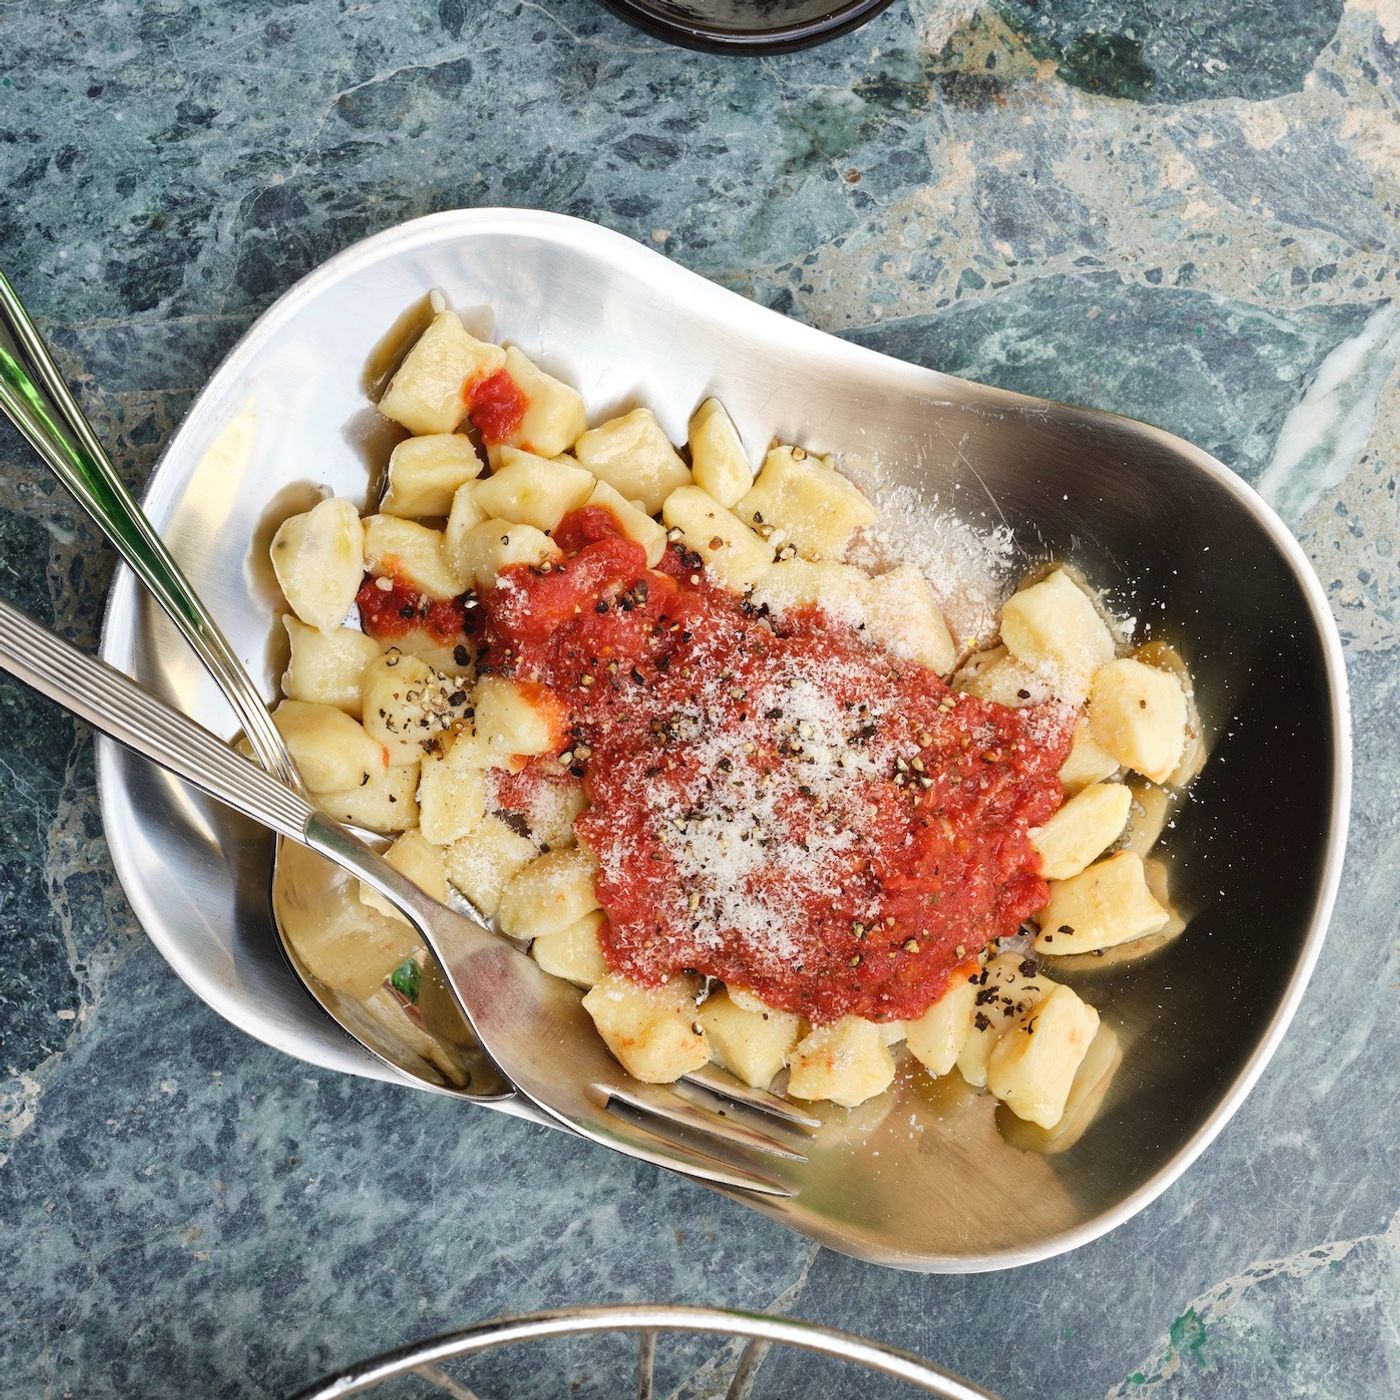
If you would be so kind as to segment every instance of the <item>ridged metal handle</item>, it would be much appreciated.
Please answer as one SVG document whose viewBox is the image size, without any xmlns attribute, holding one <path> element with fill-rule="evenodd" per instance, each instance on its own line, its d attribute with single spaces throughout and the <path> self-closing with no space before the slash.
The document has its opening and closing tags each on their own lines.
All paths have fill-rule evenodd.
<svg viewBox="0 0 1400 1400">
<path fill-rule="evenodd" d="M 224 741 L 147 692 L 121 672 L 75 649 L 11 604 L 0 599 L 0 667 L 129 748 L 150 759 L 214 797 L 285 836 L 305 843 L 307 826 L 318 814 L 305 798 L 242 757 Z"/>
<path fill-rule="evenodd" d="M 121 672 L 76 649 L 5 600 L 0 600 L 0 667 L 124 745 L 235 810 L 325 856 L 379 891 L 405 914 L 441 961 L 446 955 L 432 921 L 436 903 L 347 830 L 324 815 L 302 795 L 249 762 L 217 736 L 152 695 Z M 453 924 L 457 949 L 497 943 L 494 934 L 464 918 Z"/>
<path fill-rule="evenodd" d="M 263 767 L 286 783 L 300 787 L 300 778 L 262 699 L 242 663 L 125 486 L 60 373 L 36 327 L 7 278 L 0 271 L 0 321 L 6 334 L 0 337 L 0 407 L 63 484 L 83 506 L 185 636 L 234 709 Z"/>
</svg>

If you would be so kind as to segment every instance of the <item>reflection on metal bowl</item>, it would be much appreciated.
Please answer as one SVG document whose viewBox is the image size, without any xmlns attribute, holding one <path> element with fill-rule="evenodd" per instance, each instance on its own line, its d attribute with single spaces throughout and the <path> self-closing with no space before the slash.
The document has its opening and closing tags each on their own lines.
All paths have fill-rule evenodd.
<svg viewBox="0 0 1400 1400">
<path fill-rule="evenodd" d="M 1142 1208 L 1183 1171 L 1238 1107 L 1285 1030 L 1317 956 L 1340 872 L 1349 785 L 1348 717 L 1339 642 L 1320 587 L 1296 543 L 1260 499 L 1205 452 L 1151 427 L 962 382 L 858 348 L 750 304 L 618 235 L 576 220 L 526 211 L 483 210 L 432 215 L 351 247 L 291 290 L 233 350 L 170 443 L 147 494 L 147 510 L 269 697 L 278 671 L 269 642 L 280 629 L 251 550 L 271 502 L 308 480 L 361 502 L 384 456 L 363 380 L 384 330 L 436 285 L 478 333 L 514 341 L 584 393 L 593 419 L 645 402 L 677 442 L 696 403 L 713 392 L 729 407 L 755 459 L 774 435 L 873 463 L 861 485 L 882 494 L 1009 524 L 1023 566 L 1063 558 L 1179 651 L 1192 676 L 1211 757 L 1167 832 L 1171 904 L 1192 917 L 1179 936 L 1071 970 L 1051 969 L 1103 1010 L 1114 1035 L 1077 1091 L 1082 1116 L 1048 1141 L 1000 1128 L 993 1100 L 905 1068 L 887 1101 L 849 1112 L 825 1105 L 807 1183 L 793 1200 L 751 1203 L 839 1250 L 902 1268 L 945 1271 L 992 1269 L 1043 1258 L 1094 1238 Z M 369 1060 L 308 999 L 282 964 L 267 917 L 269 841 L 108 743 L 99 754 L 105 826 L 119 877 L 157 947 L 204 1000 L 255 1037 L 321 1066 L 392 1080 L 395 1070 Z M 226 735 L 235 721 L 184 644 L 123 572 L 112 589 L 103 656 Z M 467 1131 L 510 1130 L 464 1106 Z M 214 450 L 237 420 L 242 450 Z"/>
</svg>

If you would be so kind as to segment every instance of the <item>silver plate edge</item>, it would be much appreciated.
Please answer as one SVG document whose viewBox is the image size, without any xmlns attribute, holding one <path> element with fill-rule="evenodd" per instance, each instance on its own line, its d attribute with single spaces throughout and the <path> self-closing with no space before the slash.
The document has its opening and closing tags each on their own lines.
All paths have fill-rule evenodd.
<svg viewBox="0 0 1400 1400">
<path fill-rule="evenodd" d="M 1039 1262 L 1082 1246 L 1116 1228 L 1158 1198 L 1212 1143 L 1259 1080 L 1295 1015 L 1320 954 L 1340 886 L 1350 814 L 1352 748 L 1348 682 L 1340 636 L 1320 581 L 1297 540 L 1272 507 L 1248 484 L 1209 453 L 1165 430 L 1097 410 L 1072 406 L 1075 412 L 1105 423 L 1128 423 L 1196 462 L 1259 522 L 1288 562 L 1304 594 L 1325 655 L 1336 761 L 1323 872 L 1302 951 L 1278 1009 L 1234 1083 L 1194 1135 L 1155 1173 L 1117 1204 L 1078 1226 L 1046 1237 L 1033 1248 L 998 1250 L 982 1256 L 928 1259 L 917 1271 L 955 1274 L 989 1272 Z M 142 501 L 157 515 L 161 496 L 161 468 L 192 419 L 300 303 L 349 270 L 390 250 L 449 237 L 506 233 L 570 244 L 601 243 L 645 262 L 656 279 L 672 279 L 687 290 L 733 301 L 736 313 L 782 322 L 789 336 L 839 341 L 843 354 L 866 357 L 896 378 L 912 378 L 925 390 L 947 389 L 964 381 L 850 343 L 755 304 L 621 234 L 585 220 L 551 212 L 503 207 L 445 211 L 412 220 L 361 240 L 327 260 L 295 284 L 253 322 L 188 409 L 154 466 Z M 119 842 L 114 842 L 111 804 L 118 746 L 99 735 L 95 748 L 99 807 L 118 879 L 147 935 L 187 986 L 224 1018 L 255 1038 L 305 1062 L 419 1088 L 427 1087 L 364 1057 L 359 1067 L 328 1063 L 287 1038 L 277 1039 L 246 1026 L 236 1003 L 207 994 L 187 976 L 165 941 L 150 932 L 161 923 L 133 890 Z M 104 616 L 98 653 L 112 665 L 121 662 L 114 616 L 134 601 L 138 584 L 124 564 L 116 572 Z M 1042 408 L 1044 401 L 979 384 L 978 391 L 1011 409 Z M 539 1121 L 534 1111 L 509 1101 L 484 1106 Z"/>
</svg>

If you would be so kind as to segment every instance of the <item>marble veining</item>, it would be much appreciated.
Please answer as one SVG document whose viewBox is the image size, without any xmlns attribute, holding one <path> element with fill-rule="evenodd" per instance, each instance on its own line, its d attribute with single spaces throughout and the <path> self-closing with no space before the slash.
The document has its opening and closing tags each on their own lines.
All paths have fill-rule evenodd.
<svg viewBox="0 0 1400 1400">
<path fill-rule="evenodd" d="M 477 205 L 532 205 L 597 219 L 782 312 L 943 371 L 1143 417 L 1196 440 L 1269 495 L 1317 566 L 1348 648 L 1358 772 L 1348 864 L 1333 930 L 1292 1032 L 1238 1118 L 1178 1185 L 1121 1230 L 1065 1258 L 1004 1275 L 918 1280 L 842 1259 L 702 1191 L 527 1126 L 313 1070 L 251 1043 L 192 998 L 145 941 L 111 873 L 98 818 L 89 739 L 78 725 L 0 680 L 0 1122 L 0 1395 L 281 1394 L 351 1357 L 489 1314 L 605 1299 L 671 1299 L 787 1311 L 906 1345 L 1013 1397 L 1370 1397 L 1400 1392 L 1400 1154 L 1391 1084 L 1400 1061 L 1400 769 L 1393 724 L 1400 693 L 1400 404 L 1393 283 L 1400 268 L 1400 0 L 899 0 L 861 32 L 807 54 L 734 62 L 681 53 L 624 26 L 591 0 L 148 0 L 136 6 L 0 1 L 0 261 L 40 319 L 128 481 L 142 484 L 191 398 L 254 316 L 299 276 L 354 239 L 431 210 Z M 91 527 L 6 428 L 0 430 L 0 591 L 86 646 L 94 644 L 113 561 Z M 584 1344 L 471 1370 L 470 1383 L 490 1395 L 615 1394 L 617 1351 Z M 735 1350 L 694 1341 L 663 1349 L 662 1394 L 696 1400 L 720 1394 Z M 819 1385 L 810 1362 L 774 1356 L 754 1394 L 791 1397 Z"/>
</svg>

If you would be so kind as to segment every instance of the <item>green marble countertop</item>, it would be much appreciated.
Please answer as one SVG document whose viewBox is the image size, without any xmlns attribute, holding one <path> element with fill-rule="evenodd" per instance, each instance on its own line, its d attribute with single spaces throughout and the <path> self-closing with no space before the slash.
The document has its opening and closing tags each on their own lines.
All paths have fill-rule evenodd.
<svg viewBox="0 0 1400 1400">
<path fill-rule="evenodd" d="M 585 0 L 137 0 L 106 4 L 0 0 L 0 259 L 50 335 L 129 480 L 139 485 L 192 396 L 251 318 L 302 273 L 360 236 L 433 209 L 495 204 L 533 205 L 598 219 L 783 312 L 946 371 L 1145 418 L 1198 441 L 1262 489 L 1291 523 L 1320 572 L 1345 637 L 1354 699 L 1357 776 L 1350 859 L 1332 932 L 1293 1030 L 1244 1109 L 1186 1177 L 1128 1225 L 1072 1255 L 1012 1273 L 964 1278 L 903 1276 L 838 1257 L 699 1189 L 527 1125 L 311 1069 L 247 1040 L 192 998 L 146 942 L 112 876 L 98 821 L 89 735 L 8 681 L 0 683 L 0 1235 L 0 1392 L 16 1395 L 263 1395 L 291 1390 L 336 1363 L 480 1317 L 580 1301 L 667 1299 L 796 1313 L 908 1346 L 1013 1397 L 1373 1397 L 1400 1392 L 1400 1134 L 1396 1117 L 1400 762 L 1400 554 L 1397 525 L 1400 190 L 1400 2 L 1381 0 L 900 0 L 863 31 L 803 55 L 727 61 L 664 48 Z M 0 434 L 0 592 L 91 646 L 113 561 L 85 520 L 8 432 Z M 662 1394 L 709 1396 L 706 1345 L 669 1351 Z M 502 1360 L 484 1394 L 559 1394 L 536 1363 Z M 562 1361 L 578 1396 L 611 1395 L 601 1353 L 578 1347 Z M 772 1366 L 757 1394 L 805 1394 L 802 1367 Z"/>
</svg>

